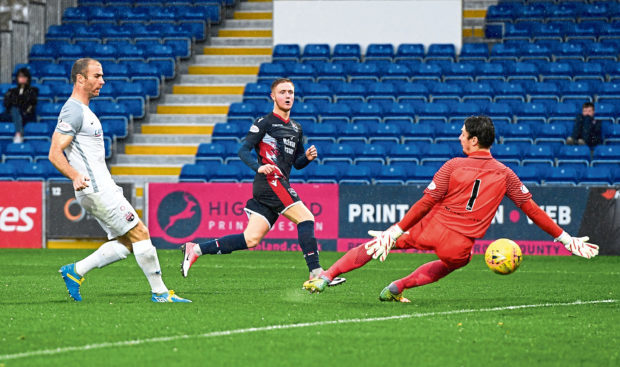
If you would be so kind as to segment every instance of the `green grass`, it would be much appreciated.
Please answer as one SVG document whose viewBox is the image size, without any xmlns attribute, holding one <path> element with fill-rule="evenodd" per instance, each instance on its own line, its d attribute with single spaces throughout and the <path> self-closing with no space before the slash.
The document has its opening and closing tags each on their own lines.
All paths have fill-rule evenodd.
<svg viewBox="0 0 620 367">
<path fill-rule="evenodd" d="M 482 257 L 476 256 L 469 265 L 437 283 L 404 292 L 412 304 L 380 303 L 376 296 L 391 281 L 406 275 L 423 263 L 434 259 L 433 255 L 392 254 L 386 263 L 373 262 L 347 275 L 348 283 L 319 294 L 309 295 L 300 289 L 308 275 L 300 253 L 246 252 L 223 256 L 208 256 L 197 260 L 188 279 L 183 279 L 178 270 L 180 252 L 158 251 L 168 287 L 193 300 L 193 304 L 155 304 L 150 302 L 148 284 L 133 258 L 88 273 L 82 288 L 83 303 L 70 302 L 58 270 L 61 265 L 86 256 L 91 251 L 45 250 L 0 250 L 0 286 L 2 290 L 0 304 L 0 355 L 4 355 L 91 344 L 184 335 L 188 338 L 126 346 L 116 346 L 0 360 L 0 367 L 19 366 L 141 366 L 145 365 L 186 366 L 208 365 L 217 366 L 374 366 L 397 365 L 420 366 L 490 365 L 529 366 L 620 366 L 620 302 L 432 315 L 384 321 L 323 325 L 202 337 L 196 335 L 218 331 L 332 320 L 375 317 L 521 305 L 613 299 L 620 300 L 620 257 L 600 257 L 590 260 L 572 257 L 526 257 L 520 269 L 510 276 L 499 276 L 486 269 Z M 321 253 L 323 266 L 333 263 L 341 254 Z"/>
</svg>

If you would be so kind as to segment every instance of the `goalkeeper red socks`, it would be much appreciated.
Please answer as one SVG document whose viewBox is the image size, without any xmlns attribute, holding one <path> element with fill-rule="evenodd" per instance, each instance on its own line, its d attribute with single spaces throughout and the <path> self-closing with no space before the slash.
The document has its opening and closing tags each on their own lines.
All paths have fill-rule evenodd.
<svg viewBox="0 0 620 367">
<path fill-rule="evenodd" d="M 395 281 L 392 284 L 398 288 L 398 293 L 402 293 L 406 289 L 421 286 L 435 282 L 444 277 L 457 268 L 449 268 L 442 260 L 437 260 L 425 264 L 416 269 L 415 271 L 406 277 Z"/>
<path fill-rule="evenodd" d="M 328 277 L 330 281 L 339 275 L 361 267 L 372 259 L 371 255 L 367 255 L 366 250 L 363 244 L 350 250 L 328 269 L 323 275 Z"/>
</svg>

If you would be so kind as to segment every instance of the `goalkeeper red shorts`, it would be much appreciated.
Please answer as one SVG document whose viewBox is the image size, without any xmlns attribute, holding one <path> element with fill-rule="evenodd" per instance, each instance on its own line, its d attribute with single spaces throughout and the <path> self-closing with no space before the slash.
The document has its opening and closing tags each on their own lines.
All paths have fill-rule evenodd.
<svg viewBox="0 0 620 367">
<path fill-rule="evenodd" d="M 433 219 L 433 215 L 427 215 L 411 229 L 405 233 L 396 241 L 395 248 L 404 249 L 432 250 L 445 264 L 454 269 L 464 266 L 470 261 L 472 248 L 474 243 L 474 239 L 465 236 L 450 229 Z"/>
</svg>

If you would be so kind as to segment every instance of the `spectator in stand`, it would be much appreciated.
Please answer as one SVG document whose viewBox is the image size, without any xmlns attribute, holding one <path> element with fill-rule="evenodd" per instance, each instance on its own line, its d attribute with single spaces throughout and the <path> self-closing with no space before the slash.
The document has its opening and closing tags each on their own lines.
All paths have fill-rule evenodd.
<svg viewBox="0 0 620 367">
<path fill-rule="evenodd" d="M 36 120 L 36 115 L 35 113 L 38 95 L 38 88 L 31 86 L 31 78 L 30 71 L 26 68 L 22 68 L 18 70 L 16 78 L 17 86 L 8 90 L 4 97 L 5 112 L 0 119 L 0 120 L 11 121 L 15 124 L 16 133 L 14 138 L 14 142 L 19 143 L 23 141 L 23 132 L 25 123 Z"/>
<path fill-rule="evenodd" d="M 576 117 L 572 135 L 566 139 L 567 144 L 571 145 L 575 144 L 584 145 L 588 145 L 591 149 L 602 142 L 602 135 L 601 122 L 596 120 L 594 117 L 594 104 L 590 102 L 585 102 L 582 107 L 582 114 Z"/>
</svg>

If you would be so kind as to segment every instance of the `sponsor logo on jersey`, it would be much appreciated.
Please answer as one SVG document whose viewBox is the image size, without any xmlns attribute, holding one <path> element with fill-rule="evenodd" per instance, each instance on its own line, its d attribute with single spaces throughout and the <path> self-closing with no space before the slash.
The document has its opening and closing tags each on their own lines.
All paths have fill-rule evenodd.
<svg viewBox="0 0 620 367">
<path fill-rule="evenodd" d="M 250 128 L 250 132 L 254 133 L 258 133 L 259 131 L 259 130 L 258 126 L 254 125 L 253 124 Z"/>
<path fill-rule="evenodd" d="M 436 185 L 434 181 L 431 181 L 431 182 L 427 187 L 428 190 L 432 190 L 436 189 Z"/>
<path fill-rule="evenodd" d="M 277 179 L 275 179 L 271 181 L 271 184 L 275 187 L 277 187 L 277 183 L 278 183 Z"/>
<path fill-rule="evenodd" d="M 101 129 L 96 129 L 94 133 L 95 138 L 96 137 L 98 137 L 102 136 L 103 133 Z"/>
<path fill-rule="evenodd" d="M 288 190 L 291 195 L 292 196 L 296 197 L 298 196 L 295 190 L 292 187 L 288 189 Z"/>
</svg>

